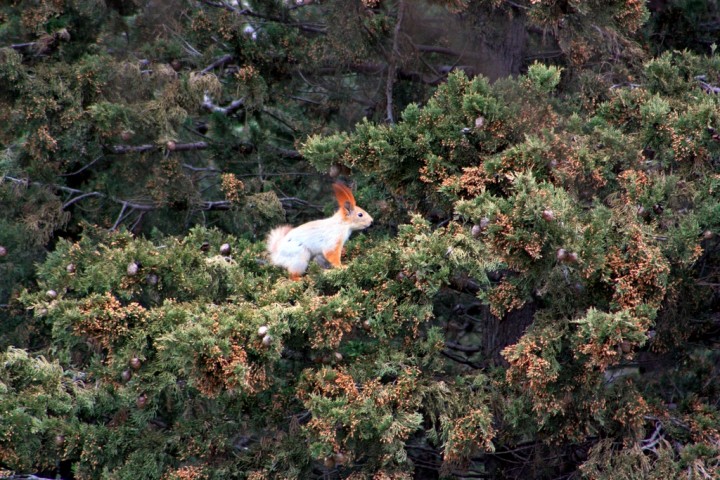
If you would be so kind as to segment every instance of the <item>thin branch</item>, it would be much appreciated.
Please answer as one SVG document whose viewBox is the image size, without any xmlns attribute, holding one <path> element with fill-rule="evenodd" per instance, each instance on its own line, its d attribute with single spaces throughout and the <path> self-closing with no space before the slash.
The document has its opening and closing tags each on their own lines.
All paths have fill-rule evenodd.
<svg viewBox="0 0 720 480">
<path fill-rule="evenodd" d="M 312 33 L 325 34 L 327 29 L 323 26 L 316 26 L 300 23 L 290 23 L 281 18 L 262 14 L 254 12 L 248 8 L 240 9 L 228 4 L 229 3 L 223 1 L 201 0 L 201 2 L 209 6 L 226 9 L 238 15 L 259 18 L 264 20 L 276 22 L 308 32 Z"/>
<path fill-rule="evenodd" d="M 209 143 L 201 141 L 200 142 L 182 143 L 178 143 L 173 146 L 172 151 L 184 151 L 203 150 L 209 148 Z"/>
<path fill-rule="evenodd" d="M 204 108 L 209 110 L 213 112 L 220 113 L 224 115 L 230 115 L 244 106 L 244 99 L 240 99 L 234 100 L 226 107 L 221 107 L 213 103 L 209 95 L 205 92 L 201 106 Z"/>
<path fill-rule="evenodd" d="M 264 107 L 262 111 L 269 116 L 273 118 L 288 128 L 291 132 L 295 133 L 298 130 L 286 121 L 266 107 Z"/>
<path fill-rule="evenodd" d="M 143 218 L 146 212 L 141 212 L 138 216 L 134 223 L 130 226 L 129 230 L 131 231 L 135 230 L 135 229 L 140 222 Z"/>
<path fill-rule="evenodd" d="M 305 200 L 295 197 L 285 197 L 279 199 L 281 203 L 294 203 L 313 208 L 317 210 L 322 210 L 320 206 L 312 204 Z"/>
<path fill-rule="evenodd" d="M 323 105 L 323 103 L 318 101 L 313 100 L 302 97 L 290 95 L 287 97 L 298 101 L 312 104 L 317 105 Z"/>
<path fill-rule="evenodd" d="M 296 150 L 278 147 L 271 145 L 267 145 L 266 148 L 276 154 L 282 157 L 290 159 L 299 159 L 303 158 L 301 154 Z"/>
<path fill-rule="evenodd" d="M 225 200 L 220 201 L 204 201 L 199 204 L 199 209 L 207 211 L 214 210 L 229 210 L 231 206 L 231 202 Z"/>
<path fill-rule="evenodd" d="M 483 366 L 475 362 L 473 362 L 464 358 L 454 354 L 446 350 L 442 350 L 440 353 L 447 358 L 454 361 L 471 367 L 475 369 L 482 369 Z"/>
<path fill-rule="evenodd" d="M 461 57 L 465 55 L 464 53 L 451 49 L 444 47 L 429 45 L 415 45 L 415 47 L 419 52 L 436 53 L 451 56 L 457 57 Z"/>
<path fill-rule="evenodd" d="M 524 10 L 528 10 L 529 8 L 528 6 L 522 5 L 510 0 L 504 0 L 507 4 L 515 8 L 521 9 Z"/>
<path fill-rule="evenodd" d="M 78 201 L 79 201 L 85 198 L 95 196 L 104 196 L 99 192 L 92 191 L 94 192 L 89 192 L 81 194 L 71 199 L 63 204 L 62 208 L 63 210 L 67 208 Z"/>
<path fill-rule="evenodd" d="M 80 169 L 70 173 L 60 174 L 61 177 L 67 177 L 76 175 L 82 172 L 96 163 L 104 156 L 100 155 L 93 160 L 89 163 L 80 168 Z"/>
<path fill-rule="evenodd" d="M 185 168 L 194 172 L 210 171 L 211 172 L 221 172 L 221 170 L 213 167 L 196 167 L 186 163 L 181 164 L 181 166 Z"/>
<path fill-rule="evenodd" d="M 189 55 L 199 57 L 203 55 L 190 44 L 180 35 L 172 29 L 167 26 L 168 25 L 163 25 L 164 30 L 168 31 L 175 37 L 181 41 L 185 46 L 185 50 Z"/>
<path fill-rule="evenodd" d="M 37 42 L 29 42 L 25 43 L 15 44 L 10 45 L 10 48 L 17 50 L 34 47 L 35 46 Z"/>
<path fill-rule="evenodd" d="M 78 195 L 62 205 L 64 208 L 73 204 L 82 199 L 87 198 L 92 196 L 102 198 L 122 205 L 141 212 L 153 211 L 163 207 L 163 204 L 151 203 L 138 203 L 133 201 L 117 198 L 97 191 L 88 192 L 60 185 L 31 181 L 8 176 L 1 176 L 0 181 L 9 181 L 27 186 L 31 185 L 53 189 Z M 228 210 L 230 207 L 230 201 L 202 201 L 197 204 L 197 208 L 207 211 L 212 210 Z"/>
<path fill-rule="evenodd" d="M 328 65 L 316 68 L 311 71 L 299 71 L 300 76 L 325 75 L 336 75 L 345 71 L 369 75 L 377 75 L 386 70 L 387 65 L 380 63 L 373 63 L 366 62 L 362 63 L 354 63 L 334 65 Z M 396 73 L 396 78 L 402 80 L 431 85 L 438 85 L 445 77 L 448 72 L 448 66 L 441 66 L 436 69 L 444 73 L 437 78 L 431 79 L 427 79 L 419 72 L 397 68 Z"/>
<path fill-rule="evenodd" d="M 478 352 L 482 350 L 482 348 L 477 346 L 471 346 L 461 345 L 457 343 L 451 342 L 446 342 L 445 345 L 448 348 L 459 351 L 467 353 L 474 353 Z"/>
<path fill-rule="evenodd" d="M 393 86 L 395 82 L 397 74 L 397 64 L 399 53 L 398 48 L 399 40 L 404 14 L 404 0 L 400 0 L 398 3 L 398 10 L 396 22 L 393 35 L 393 40 L 392 49 L 390 53 L 390 60 L 388 68 L 388 72 L 386 82 L 386 119 L 388 123 L 393 124 L 395 123 L 393 112 Z"/>
<path fill-rule="evenodd" d="M 658 421 L 655 426 L 655 430 L 650 438 L 642 440 L 641 445 L 641 450 L 653 450 L 654 452 L 654 447 L 664 438 L 662 434 L 662 424 Z"/>
<path fill-rule="evenodd" d="M 112 153 L 115 154 L 138 153 L 155 150 L 159 150 L 162 148 L 160 146 L 152 144 L 147 144 L 143 145 L 139 145 L 135 146 L 131 145 L 113 145 L 105 147 Z"/>
<path fill-rule="evenodd" d="M 127 208 L 127 203 L 123 203 L 122 208 L 115 222 L 111 228 L 110 229 L 111 231 L 115 230 L 126 217 L 126 216 L 123 215 L 124 213 Z M 132 211 L 128 214 L 128 215 L 133 212 Z"/>
<path fill-rule="evenodd" d="M 208 143 L 201 141 L 202 142 L 180 143 L 175 143 L 170 149 L 167 144 L 161 145 L 152 144 L 136 145 L 114 145 L 106 146 L 110 153 L 116 154 L 139 153 L 150 151 L 159 151 L 167 148 L 173 151 L 179 151 L 202 150 L 208 148 Z"/>
<path fill-rule="evenodd" d="M 233 55 L 227 54 L 217 59 L 201 71 L 201 75 L 204 75 L 208 73 L 212 70 L 219 67 L 223 66 L 234 59 Z"/>
<path fill-rule="evenodd" d="M 717 87 L 710 84 L 709 83 L 700 81 L 701 82 L 699 82 L 703 90 L 704 90 L 708 93 L 716 94 L 720 93 L 720 87 Z"/>
</svg>

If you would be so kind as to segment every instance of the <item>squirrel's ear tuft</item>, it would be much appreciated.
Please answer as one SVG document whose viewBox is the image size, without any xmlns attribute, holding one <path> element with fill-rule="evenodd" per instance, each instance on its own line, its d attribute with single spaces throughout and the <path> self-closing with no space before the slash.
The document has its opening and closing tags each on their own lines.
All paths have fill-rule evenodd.
<svg viewBox="0 0 720 480">
<path fill-rule="evenodd" d="M 354 197 L 350 189 L 342 183 L 337 182 L 333 184 L 333 188 L 340 208 L 345 208 L 350 212 L 356 205 Z M 346 204 L 349 204 L 351 208 L 347 208 Z"/>
</svg>

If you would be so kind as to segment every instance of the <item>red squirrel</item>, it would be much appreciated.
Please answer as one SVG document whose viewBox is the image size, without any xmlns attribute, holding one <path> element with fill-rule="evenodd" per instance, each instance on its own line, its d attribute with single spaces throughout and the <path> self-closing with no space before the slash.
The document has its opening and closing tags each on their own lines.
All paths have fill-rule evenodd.
<svg viewBox="0 0 720 480">
<path fill-rule="evenodd" d="M 321 254 L 333 267 L 340 267 L 343 246 L 353 231 L 365 229 L 372 224 L 373 219 L 366 211 L 356 205 L 354 197 L 350 189 L 341 183 L 334 183 L 333 188 L 339 207 L 338 211 L 331 217 L 306 223 L 294 228 L 289 225 L 280 226 L 272 230 L 267 237 L 267 249 L 270 255 L 272 264 L 286 268 L 292 280 L 298 280 L 305 271 L 312 258 Z"/>
</svg>

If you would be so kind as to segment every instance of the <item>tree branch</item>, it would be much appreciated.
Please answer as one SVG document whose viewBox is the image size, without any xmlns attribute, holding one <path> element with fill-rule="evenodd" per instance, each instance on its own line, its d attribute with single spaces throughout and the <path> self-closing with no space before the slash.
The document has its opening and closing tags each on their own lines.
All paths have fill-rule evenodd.
<svg viewBox="0 0 720 480">
<path fill-rule="evenodd" d="M 159 151 L 167 148 L 173 151 L 179 151 L 202 150 L 208 148 L 208 143 L 201 141 L 202 142 L 180 143 L 174 143 L 171 149 L 167 144 L 163 145 L 152 144 L 136 145 L 115 145 L 105 146 L 105 148 L 109 150 L 110 153 L 117 154 L 140 153 L 150 151 Z"/>
<path fill-rule="evenodd" d="M 228 116 L 230 115 L 244 106 L 244 99 L 240 99 L 234 100 L 226 107 L 221 107 L 213 103 L 209 95 L 205 92 L 201 106 L 204 108 L 213 112 L 221 113 L 222 114 Z"/>
<path fill-rule="evenodd" d="M 196 142 L 175 144 L 171 151 L 184 151 L 203 150 L 208 148 L 209 144 L 207 142 L 199 141 L 201 142 Z"/>
<path fill-rule="evenodd" d="M 60 185 L 31 181 L 8 176 L 1 176 L 0 181 L 9 181 L 24 185 L 30 185 L 48 188 L 78 195 L 63 204 L 63 209 L 83 199 L 91 197 L 98 197 L 122 205 L 124 210 L 129 207 L 129 208 L 143 212 L 153 211 L 163 207 L 163 204 L 151 203 L 139 203 L 132 201 L 118 198 L 96 191 L 88 192 Z M 202 201 L 195 205 L 198 209 L 206 211 L 217 210 L 228 210 L 231 205 L 229 201 L 223 200 L 218 201 Z"/>
<path fill-rule="evenodd" d="M 446 342 L 445 345 L 448 348 L 459 351 L 467 353 L 474 353 L 478 352 L 482 350 L 482 348 L 477 346 L 471 346 L 461 345 L 457 343 L 451 342 Z"/>
<path fill-rule="evenodd" d="M 475 362 L 473 362 L 462 357 L 454 354 L 446 350 L 442 350 L 440 353 L 447 358 L 456 362 L 469 366 L 474 369 L 482 369 L 483 366 Z"/>
<path fill-rule="evenodd" d="M 75 203 L 85 198 L 95 196 L 102 196 L 102 194 L 98 192 L 92 191 L 94 192 L 89 192 L 81 194 L 71 199 L 63 204 L 62 208 L 63 210 Z"/>
<path fill-rule="evenodd" d="M 17 50 L 21 50 L 26 48 L 30 48 L 35 46 L 37 42 L 29 42 L 25 43 L 15 44 L 10 45 L 10 48 Z"/>
<path fill-rule="evenodd" d="M 100 155 L 90 162 L 79 169 L 75 171 L 70 173 L 60 174 L 61 177 L 67 177 L 76 175 L 82 172 L 93 165 L 100 160 L 104 156 Z"/>
<path fill-rule="evenodd" d="M 301 154 L 296 150 L 278 147 L 271 145 L 267 145 L 266 148 L 276 154 L 284 158 L 291 159 L 299 159 L 303 158 Z"/>
<path fill-rule="evenodd" d="M 393 124 L 395 123 L 393 112 L 393 87 L 397 74 L 397 64 L 399 53 L 398 49 L 399 39 L 404 13 L 404 0 L 400 0 L 398 3 L 398 9 L 396 22 L 393 35 L 393 42 L 390 54 L 390 60 L 388 68 L 388 72 L 386 82 L 386 119 L 388 123 Z"/>
<path fill-rule="evenodd" d="M 299 71 L 300 75 L 311 76 L 337 75 L 345 70 L 346 71 L 368 75 L 377 75 L 387 70 L 387 64 L 365 62 L 363 63 L 335 64 L 317 68 L 311 71 Z M 437 85 L 441 83 L 451 69 L 449 66 L 440 66 L 436 69 L 443 72 L 440 76 L 430 79 L 426 78 L 421 72 L 403 69 L 398 67 L 396 71 L 396 79 L 404 80 L 429 85 Z"/>
<path fill-rule="evenodd" d="M 280 17 L 275 17 L 254 12 L 248 8 L 239 9 L 223 1 L 205 0 L 201 0 L 201 2 L 209 6 L 225 9 L 238 15 L 259 18 L 264 20 L 276 22 L 308 32 L 312 33 L 325 34 L 327 29 L 323 26 L 316 26 L 300 23 L 291 23 Z"/>
<path fill-rule="evenodd" d="M 233 60 L 233 56 L 229 54 L 226 54 L 213 62 L 201 71 L 201 75 L 204 75 L 208 73 L 212 70 L 219 67 L 223 66 L 229 62 Z"/>
<path fill-rule="evenodd" d="M 105 148 L 109 149 L 110 153 L 117 154 L 138 153 L 155 150 L 159 150 L 162 148 L 160 146 L 152 144 L 147 144 L 138 146 L 128 145 L 116 145 L 106 146 Z"/>
<path fill-rule="evenodd" d="M 183 163 L 182 166 L 183 167 L 191 171 L 196 172 L 200 172 L 205 171 L 221 173 L 221 170 L 213 167 L 196 167 L 187 163 Z"/>
</svg>

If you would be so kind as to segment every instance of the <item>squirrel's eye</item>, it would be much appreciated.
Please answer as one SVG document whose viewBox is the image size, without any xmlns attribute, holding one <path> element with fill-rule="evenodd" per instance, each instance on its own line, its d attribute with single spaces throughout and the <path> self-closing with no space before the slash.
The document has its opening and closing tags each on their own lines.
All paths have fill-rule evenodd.
<svg viewBox="0 0 720 480">
<path fill-rule="evenodd" d="M 363 213 L 358 213 L 358 216 L 361 217 L 363 216 Z"/>
</svg>

